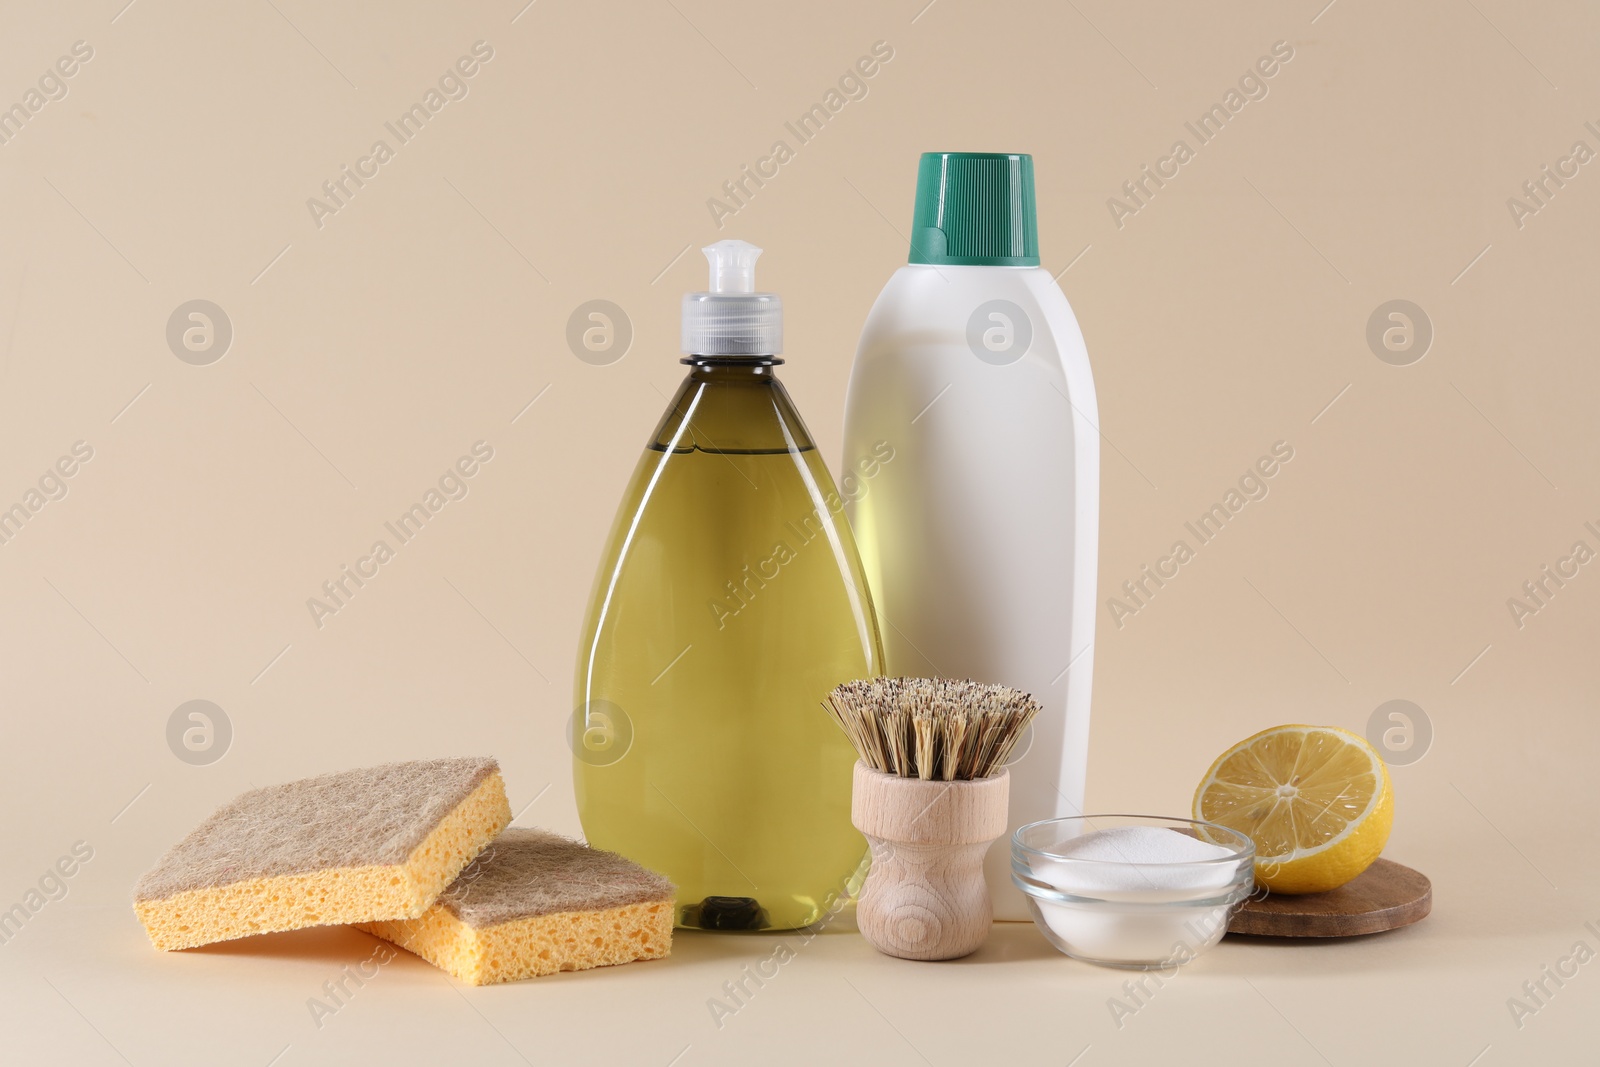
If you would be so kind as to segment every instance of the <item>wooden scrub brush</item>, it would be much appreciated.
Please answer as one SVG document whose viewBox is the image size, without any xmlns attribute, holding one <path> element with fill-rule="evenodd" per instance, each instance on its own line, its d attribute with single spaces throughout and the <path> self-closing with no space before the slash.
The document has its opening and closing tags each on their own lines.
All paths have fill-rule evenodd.
<svg viewBox="0 0 1600 1067">
<path fill-rule="evenodd" d="M 968 955 L 983 943 L 992 921 L 992 907 L 983 873 L 983 859 L 991 843 L 1006 831 L 1009 779 L 1004 765 L 1041 706 L 1031 695 L 1006 687 L 953 679 L 881 678 L 849 682 L 834 689 L 824 703 L 861 755 L 854 771 L 852 821 L 871 844 L 873 861 L 856 909 L 860 932 L 883 953 L 905 959 L 940 960 Z"/>
</svg>

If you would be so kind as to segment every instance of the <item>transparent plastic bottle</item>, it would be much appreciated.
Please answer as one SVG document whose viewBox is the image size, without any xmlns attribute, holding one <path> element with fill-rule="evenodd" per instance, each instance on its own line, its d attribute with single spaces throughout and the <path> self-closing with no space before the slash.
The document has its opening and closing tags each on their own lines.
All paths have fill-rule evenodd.
<svg viewBox="0 0 1600 1067">
<path fill-rule="evenodd" d="M 705 250 L 712 263 L 712 290 L 685 297 L 684 361 L 691 368 L 633 473 L 601 561 L 580 644 L 573 729 L 577 804 L 587 840 L 667 875 L 678 885 L 678 925 L 708 929 L 790 929 L 816 922 L 858 875 L 867 847 L 849 819 L 853 749 L 820 706 L 825 694 L 840 682 L 881 673 L 882 645 L 865 581 L 835 484 L 774 369 L 781 361 L 781 305 L 774 294 L 753 293 L 754 246 L 723 241 Z"/>
</svg>

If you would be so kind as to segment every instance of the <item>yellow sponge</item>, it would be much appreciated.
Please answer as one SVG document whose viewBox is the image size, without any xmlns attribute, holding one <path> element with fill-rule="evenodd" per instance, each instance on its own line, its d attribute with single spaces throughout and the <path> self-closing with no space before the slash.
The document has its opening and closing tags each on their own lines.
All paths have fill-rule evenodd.
<svg viewBox="0 0 1600 1067">
<path fill-rule="evenodd" d="M 511 815 L 497 763 L 486 757 L 400 762 L 249 791 L 220 809 L 164 855 L 135 886 L 135 911 L 157 949 L 181 949 L 255 934 L 314 926 L 422 916 L 446 886 L 510 823 Z"/>
<path fill-rule="evenodd" d="M 357 924 L 359 928 L 411 951 L 467 983 L 481 985 L 661 957 L 671 952 L 675 889 L 668 880 L 620 856 L 536 829 L 509 829 L 475 860 L 420 919 Z"/>
</svg>

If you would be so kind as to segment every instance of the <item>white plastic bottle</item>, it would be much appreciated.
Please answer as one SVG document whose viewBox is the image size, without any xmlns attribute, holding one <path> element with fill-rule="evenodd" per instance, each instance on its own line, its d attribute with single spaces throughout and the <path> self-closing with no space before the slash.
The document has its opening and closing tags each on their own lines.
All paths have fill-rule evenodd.
<svg viewBox="0 0 1600 1067">
<path fill-rule="evenodd" d="M 1099 440 L 1096 396 L 1084 342 L 1068 300 L 1038 261 L 1032 157 L 1012 154 L 928 153 L 921 157 L 909 263 L 892 276 L 869 314 L 860 340 L 846 402 L 845 463 L 868 462 L 876 442 L 888 441 L 894 456 L 859 493 L 850 493 L 853 470 L 844 471 L 848 513 L 877 608 L 890 675 L 963 677 L 1026 689 L 1045 705 L 1030 739 L 1010 765 L 1010 830 L 1034 820 L 1083 813 L 1093 653 L 1099 493 Z M 1027 919 L 1025 900 L 1010 881 L 1009 840 L 993 845 L 985 866 L 997 919 Z"/>
</svg>

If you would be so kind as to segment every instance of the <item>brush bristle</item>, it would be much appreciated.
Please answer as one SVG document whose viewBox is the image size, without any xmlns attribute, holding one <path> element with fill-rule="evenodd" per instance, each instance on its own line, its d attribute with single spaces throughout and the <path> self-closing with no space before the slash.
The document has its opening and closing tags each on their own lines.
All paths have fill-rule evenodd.
<svg viewBox="0 0 1600 1067">
<path fill-rule="evenodd" d="M 1006 762 L 1041 706 L 1031 695 L 1015 689 L 963 680 L 935 678 L 876 678 L 849 682 L 835 688 L 823 704 L 849 737 L 865 764 L 873 769 L 901 777 L 943 781 L 992 777 Z"/>
</svg>

